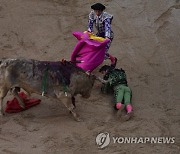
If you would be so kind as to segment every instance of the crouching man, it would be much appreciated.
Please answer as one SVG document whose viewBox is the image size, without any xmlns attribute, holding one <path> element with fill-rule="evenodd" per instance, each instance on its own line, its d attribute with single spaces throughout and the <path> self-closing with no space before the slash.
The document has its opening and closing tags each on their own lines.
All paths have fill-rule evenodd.
<svg viewBox="0 0 180 154">
<path fill-rule="evenodd" d="M 122 69 L 116 69 L 110 66 L 106 65 L 105 65 L 101 67 L 99 71 L 100 72 L 104 75 L 103 80 L 104 78 L 104 82 L 102 87 L 101 90 L 104 93 L 108 93 L 112 91 L 113 91 L 114 95 L 114 101 L 115 105 L 114 106 L 117 111 L 118 109 L 118 116 L 121 116 L 121 112 L 125 107 L 126 113 L 126 114 L 123 119 L 125 120 L 129 120 L 129 119 L 132 115 L 133 107 L 132 109 L 131 100 L 132 92 L 130 88 L 128 87 L 126 75 L 125 71 L 121 68 Z"/>
</svg>

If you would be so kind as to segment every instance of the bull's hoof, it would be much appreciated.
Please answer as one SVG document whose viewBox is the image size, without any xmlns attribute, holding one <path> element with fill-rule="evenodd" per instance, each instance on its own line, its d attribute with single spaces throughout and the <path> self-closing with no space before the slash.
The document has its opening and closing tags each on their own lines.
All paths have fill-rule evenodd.
<svg viewBox="0 0 180 154">
<path fill-rule="evenodd" d="M 3 112 L 2 110 L 0 113 L 0 116 L 4 116 L 5 114 L 4 110 Z"/>
<path fill-rule="evenodd" d="M 123 103 L 121 107 L 119 110 L 118 110 L 116 115 L 119 119 L 122 115 L 122 112 L 125 106 L 124 105 Z"/>
<path fill-rule="evenodd" d="M 133 112 L 131 112 L 127 114 L 122 118 L 123 121 L 127 121 L 131 119 L 133 115 Z"/>
<path fill-rule="evenodd" d="M 83 121 L 77 113 L 74 117 L 76 121 L 80 122 Z"/>
<path fill-rule="evenodd" d="M 84 121 L 80 118 L 76 118 L 74 119 L 78 122 L 81 122 Z"/>
</svg>

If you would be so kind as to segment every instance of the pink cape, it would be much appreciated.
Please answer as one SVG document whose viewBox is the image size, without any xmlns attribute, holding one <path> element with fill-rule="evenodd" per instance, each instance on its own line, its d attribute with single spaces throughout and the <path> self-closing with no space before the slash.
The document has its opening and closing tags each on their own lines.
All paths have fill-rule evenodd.
<svg viewBox="0 0 180 154">
<path fill-rule="evenodd" d="M 80 67 L 86 71 L 90 71 L 91 72 L 103 62 L 105 56 L 106 46 L 109 41 L 110 40 L 106 40 L 102 42 L 95 40 L 90 39 L 88 33 L 78 32 L 73 32 L 73 34 L 78 40 L 78 42 L 75 47 L 73 51 L 71 56 L 71 60 L 72 62 L 81 61 L 81 63 L 76 63 L 76 65 Z"/>
</svg>

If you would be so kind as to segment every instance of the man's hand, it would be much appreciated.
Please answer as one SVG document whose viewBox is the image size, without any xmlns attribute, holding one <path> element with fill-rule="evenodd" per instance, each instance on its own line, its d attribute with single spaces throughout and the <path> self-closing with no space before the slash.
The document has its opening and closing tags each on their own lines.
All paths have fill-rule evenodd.
<svg viewBox="0 0 180 154">
<path fill-rule="evenodd" d="M 106 37 L 105 38 L 105 39 L 110 40 L 110 38 Z"/>
</svg>

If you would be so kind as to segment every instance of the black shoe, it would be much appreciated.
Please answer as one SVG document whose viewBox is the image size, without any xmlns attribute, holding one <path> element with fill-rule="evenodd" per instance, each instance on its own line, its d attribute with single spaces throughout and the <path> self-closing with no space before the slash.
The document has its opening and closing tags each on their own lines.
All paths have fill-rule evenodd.
<svg viewBox="0 0 180 154">
<path fill-rule="evenodd" d="M 115 60 L 114 64 L 111 64 L 111 67 L 114 68 L 116 67 L 117 62 L 117 58 L 115 56 Z"/>
</svg>

